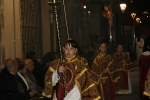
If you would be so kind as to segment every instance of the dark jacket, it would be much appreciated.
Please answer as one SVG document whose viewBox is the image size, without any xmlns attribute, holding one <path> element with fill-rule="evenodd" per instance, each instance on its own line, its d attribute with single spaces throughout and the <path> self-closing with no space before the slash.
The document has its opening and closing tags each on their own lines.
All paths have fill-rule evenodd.
<svg viewBox="0 0 150 100">
<path fill-rule="evenodd" d="M 1 71 L 0 76 L 0 99 L 5 100 L 29 100 L 29 91 L 27 91 L 27 87 L 24 82 L 17 74 L 15 75 L 11 74 L 8 70 L 8 69 L 5 68 Z M 20 93 L 18 88 L 17 85 L 17 81 L 19 81 L 24 90 L 24 93 Z"/>
</svg>

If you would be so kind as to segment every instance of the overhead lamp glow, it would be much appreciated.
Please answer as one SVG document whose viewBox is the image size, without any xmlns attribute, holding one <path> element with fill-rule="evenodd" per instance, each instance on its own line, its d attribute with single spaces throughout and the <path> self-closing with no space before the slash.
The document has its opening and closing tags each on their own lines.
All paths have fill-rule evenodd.
<svg viewBox="0 0 150 100">
<path fill-rule="evenodd" d="M 136 15 L 136 13 L 131 13 L 131 17 L 134 19 Z"/>
<path fill-rule="evenodd" d="M 83 8 L 86 9 L 86 5 L 84 5 Z"/>
<path fill-rule="evenodd" d="M 140 23 L 140 18 L 136 18 L 136 22 L 139 23 Z"/>
<path fill-rule="evenodd" d="M 122 14 L 125 10 L 127 6 L 125 3 L 121 3 L 123 4 L 120 4 L 120 8 L 122 12 Z"/>
<path fill-rule="evenodd" d="M 144 11 L 143 14 L 148 14 L 148 12 L 146 11 Z"/>
</svg>

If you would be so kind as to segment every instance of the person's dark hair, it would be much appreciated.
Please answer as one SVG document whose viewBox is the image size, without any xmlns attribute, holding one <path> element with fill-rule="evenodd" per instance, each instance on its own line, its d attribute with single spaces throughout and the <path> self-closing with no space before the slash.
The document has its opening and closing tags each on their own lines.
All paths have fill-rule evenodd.
<svg viewBox="0 0 150 100">
<path fill-rule="evenodd" d="M 30 59 L 35 60 L 36 58 L 36 52 L 32 51 L 28 52 L 26 55 L 26 59 Z"/>
<path fill-rule="evenodd" d="M 24 68 L 24 59 L 22 58 L 15 58 L 16 62 L 17 60 L 18 66 L 18 70 L 20 70 Z"/>
<path fill-rule="evenodd" d="M 137 41 L 140 42 L 141 36 L 141 34 L 138 34 L 137 37 Z"/>
<path fill-rule="evenodd" d="M 67 39 L 64 44 L 63 47 L 64 47 L 68 44 L 77 49 L 77 55 L 81 55 L 81 51 L 80 47 L 75 40 L 70 38 L 71 39 Z"/>
<path fill-rule="evenodd" d="M 79 45 L 78 45 L 77 49 L 78 49 L 77 53 L 79 54 L 77 55 L 82 55 L 81 49 Z"/>
<path fill-rule="evenodd" d="M 150 51 L 150 35 L 148 35 L 146 39 L 144 44 L 144 48 L 143 51 L 145 52 L 146 51 Z"/>
<path fill-rule="evenodd" d="M 47 52 L 42 59 L 42 63 L 45 64 L 49 62 L 60 58 L 58 53 L 56 52 Z"/>
<path fill-rule="evenodd" d="M 13 65 L 16 65 L 17 63 L 17 61 L 15 59 L 9 58 L 6 60 L 5 61 L 5 65 L 3 65 L 7 68 L 8 68 Z"/>
<path fill-rule="evenodd" d="M 73 47 L 78 49 L 78 45 L 76 41 L 70 38 L 71 39 L 67 39 L 64 44 L 63 47 L 64 47 L 68 44 L 72 46 Z"/>
<path fill-rule="evenodd" d="M 121 45 L 124 49 L 124 47 L 123 44 L 118 44 L 117 43 L 116 48 Z"/>
<path fill-rule="evenodd" d="M 117 47 L 120 45 L 122 46 L 124 45 L 120 43 L 116 45 L 118 46 Z"/>
<path fill-rule="evenodd" d="M 99 44 L 99 48 L 102 44 L 106 44 L 106 48 L 107 47 L 107 43 L 105 42 L 100 42 Z"/>
<path fill-rule="evenodd" d="M 146 39 L 146 41 L 147 43 L 150 39 L 150 35 L 148 35 Z"/>
<path fill-rule="evenodd" d="M 150 51 L 150 40 L 148 40 L 147 43 L 147 50 Z"/>
</svg>

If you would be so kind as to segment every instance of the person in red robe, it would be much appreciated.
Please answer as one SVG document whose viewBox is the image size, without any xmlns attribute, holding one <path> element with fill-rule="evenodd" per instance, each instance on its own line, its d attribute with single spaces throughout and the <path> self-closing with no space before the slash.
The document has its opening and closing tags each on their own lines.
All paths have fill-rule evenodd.
<svg viewBox="0 0 150 100">
<path fill-rule="evenodd" d="M 116 94 L 127 94 L 132 93 L 131 86 L 130 78 L 129 77 L 130 71 L 134 70 L 133 69 L 133 65 L 128 52 L 123 52 L 123 47 L 120 43 L 117 47 L 117 51 L 113 54 L 114 63 L 115 71 L 113 72 L 112 73 L 116 76 L 120 77 L 116 83 L 115 84 L 116 90 Z"/>
<path fill-rule="evenodd" d="M 150 100 L 145 98 L 147 97 L 144 96 L 150 97 L 150 93 L 149 88 L 150 90 L 149 81 L 150 83 L 149 78 L 150 74 L 149 70 L 150 66 L 150 39 L 147 39 L 146 45 L 145 52 L 144 51 L 140 57 L 140 65 L 139 63 L 140 71 L 140 79 L 139 84 L 140 82 L 139 96 L 141 100 Z M 144 95 L 143 93 L 144 91 Z"/>
<path fill-rule="evenodd" d="M 62 60 L 56 60 L 52 62 L 51 62 L 50 66 L 45 76 L 45 87 L 42 94 L 44 97 L 51 98 L 54 100 L 98 100 L 101 98 L 98 92 L 96 85 L 92 79 L 91 80 L 91 75 L 88 69 L 88 64 L 85 58 L 80 57 L 77 52 L 78 46 L 75 40 L 71 39 L 68 39 L 65 43 L 63 47 L 64 56 L 63 61 L 64 62 L 59 62 Z"/>
<path fill-rule="evenodd" d="M 104 100 L 116 100 L 116 96 L 114 83 L 113 80 L 114 80 L 111 74 L 111 71 L 113 71 L 113 61 L 110 55 L 106 53 L 107 48 L 106 43 L 102 42 L 104 43 L 101 43 L 99 48 L 100 52 L 96 57 L 93 62 L 92 67 L 91 65 L 91 70 L 90 70 L 93 76 L 92 78 L 93 78 L 96 83 L 97 83 L 98 87 L 97 87 L 101 96 L 101 99 Z"/>
</svg>

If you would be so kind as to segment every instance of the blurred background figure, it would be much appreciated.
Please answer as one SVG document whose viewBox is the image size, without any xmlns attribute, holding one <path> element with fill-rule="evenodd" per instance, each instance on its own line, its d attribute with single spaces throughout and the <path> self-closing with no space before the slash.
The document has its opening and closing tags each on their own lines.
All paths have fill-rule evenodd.
<svg viewBox="0 0 150 100">
<path fill-rule="evenodd" d="M 136 38 L 136 42 L 135 40 L 136 44 L 136 49 L 137 59 L 136 59 L 139 63 L 139 59 L 141 55 L 143 52 L 144 40 L 141 36 L 141 34 L 138 34 Z"/>
<path fill-rule="evenodd" d="M 150 39 L 150 35 L 149 34 L 145 40 L 144 47 L 143 48 L 143 52 L 149 51 L 148 47 L 147 47 L 149 44 Z"/>
<path fill-rule="evenodd" d="M 123 51 L 123 47 L 122 44 L 119 44 L 116 49 L 116 52 L 112 55 L 114 56 L 112 56 L 114 60 L 114 64 L 115 70 L 113 73 L 115 75 L 119 77 L 120 77 L 115 84 L 116 90 L 116 94 L 128 94 L 132 93 L 130 78 L 130 71 L 134 70 L 133 69 L 133 65 L 131 60 L 130 57 L 129 53 Z"/>
<path fill-rule="evenodd" d="M 18 69 L 18 65 L 16 60 L 10 58 L 6 60 L 5 63 L 5 67 L 0 74 L 0 100 L 29 100 L 30 97 L 28 89 L 26 83 L 25 85 L 25 81 L 17 74 Z"/>
<path fill-rule="evenodd" d="M 116 100 L 116 95 L 115 86 L 113 80 L 114 80 L 111 75 L 110 73 L 113 71 L 114 71 L 113 68 L 113 60 L 109 54 L 107 54 L 107 44 L 104 42 L 103 42 L 99 44 L 99 48 L 100 52 L 95 58 L 92 64 L 91 68 L 92 78 L 98 86 L 97 87 L 100 95 L 102 99 L 103 100 Z"/>
<path fill-rule="evenodd" d="M 36 79 L 38 85 L 40 85 L 40 87 L 44 88 L 44 82 L 45 70 L 42 65 L 38 62 L 38 59 L 36 53 L 37 52 L 31 51 L 26 54 L 26 59 L 31 59 L 34 63 L 34 68 L 33 72 L 34 76 Z"/>
<path fill-rule="evenodd" d="M 140 71 L 140 83 L 139 81 L 140 86 L 139 93 L 140 91 L 139 95 L 140 99 L 143 100 L 149 100 L 150 94 L 149 96 L 150 92 L 150 40 L 149 38 L 146 42 L 146 47 L 145 45 L 146 49 L 145 47 L 145 52 L 143 52 L 140 58 L 140 65 L 139 63 Z M 144 91 L 144 96 L 143 94 Z"/>
<path fill-rule="evenodd" d="M 56 52 L 48 52 L 43 56 L 42 60 L 42 64 L 46 71 L 47 71 L 48 67 L 49 69 L 50 63 L 54 60 L 60 59 L 59 58 L 59 54 Z"/>
<path fill-rule="evenodd" d="M 25 63 L 24 68 L 25 70 L 23 74 L 29 86 L 30 90 L 36 94 L 41 94 L 43 90 L 38 84 L 32 72 L 34 69 L 34 62 L 30 59 L 25 59 Z"/>
</svg>

